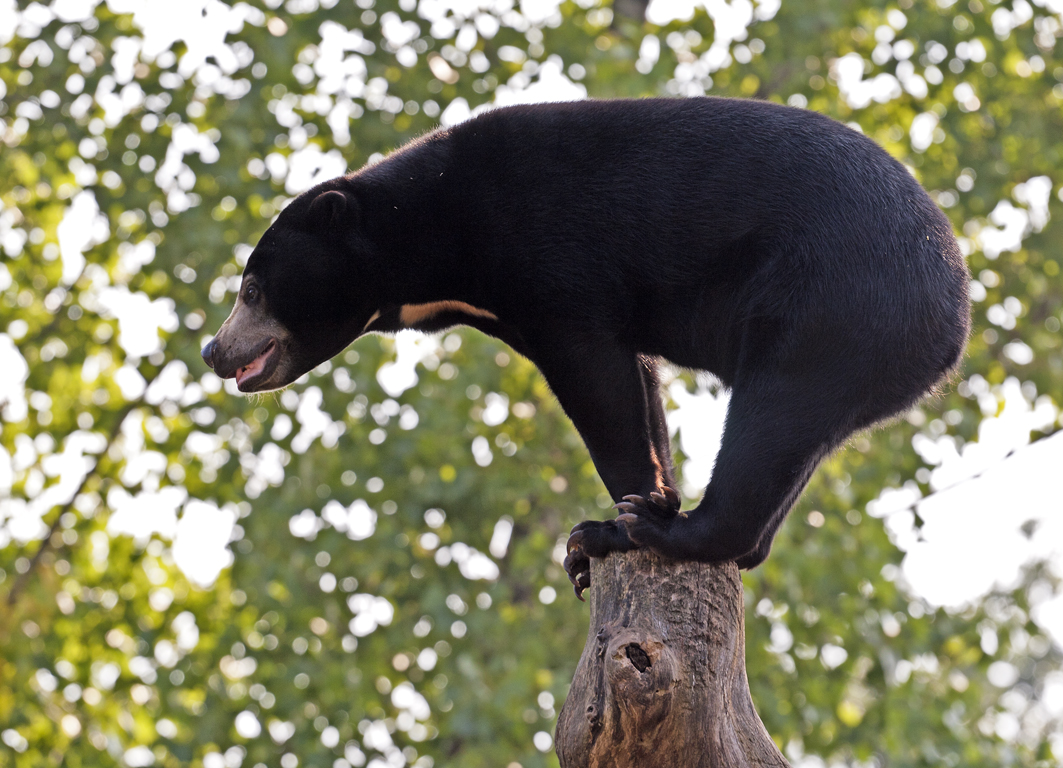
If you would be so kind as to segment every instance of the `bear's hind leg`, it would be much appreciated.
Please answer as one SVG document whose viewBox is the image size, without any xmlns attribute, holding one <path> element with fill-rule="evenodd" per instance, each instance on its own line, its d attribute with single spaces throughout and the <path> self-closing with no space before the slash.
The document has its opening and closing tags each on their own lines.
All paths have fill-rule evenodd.
<svg viewBox="0 0 1063 768">
<path fill-rule="evenodd" d="M 630 538 L 639 546 L 647 546 L 659 554 L 679 560 L 710 562 L 737 560 L 742 567 L 754 567 L 766 557 L 778 527 L 799 496 L 819 462 L 860 424 L 854 424 L 860 409 L 845 392 L 831 391 L 838 388 L 825 379 L 788 381 L 764 374 L 755 379 L 736 383 L 732 393 L 723 439 L 709 486 L 698 507 L 669 521 L 633 509 L 618 518 Z"/>
</svg>

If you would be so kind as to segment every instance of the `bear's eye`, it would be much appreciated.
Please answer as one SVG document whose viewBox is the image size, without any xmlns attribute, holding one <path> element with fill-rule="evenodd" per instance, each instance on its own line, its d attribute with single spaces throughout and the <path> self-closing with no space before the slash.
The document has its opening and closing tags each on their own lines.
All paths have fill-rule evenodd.
<svg viewBox="0 0 1063 768">
<path fill-rule="evenodd" d="M 259 294 L 257 287 L 253 284 L 249 284 L 245 289 L 244 296 L 245 303 L 252 304 L 257 301 Z"/>
</svg>

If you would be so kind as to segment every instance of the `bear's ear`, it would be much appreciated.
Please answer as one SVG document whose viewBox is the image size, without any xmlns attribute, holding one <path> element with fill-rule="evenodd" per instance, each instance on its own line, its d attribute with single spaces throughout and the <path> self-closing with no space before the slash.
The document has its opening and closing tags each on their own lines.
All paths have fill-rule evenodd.
<svg viewBox="0 0 1063 768">
<path fill-rule="evenodd" d="M 351 226 L 357 222 L 357 202 L 351 197 L 338 190 L 331 190 L 319 194 L 311 203 L 308 214 L 308 219 L 313 226 L 326 230 L 333 230 Z"/>
</svg>

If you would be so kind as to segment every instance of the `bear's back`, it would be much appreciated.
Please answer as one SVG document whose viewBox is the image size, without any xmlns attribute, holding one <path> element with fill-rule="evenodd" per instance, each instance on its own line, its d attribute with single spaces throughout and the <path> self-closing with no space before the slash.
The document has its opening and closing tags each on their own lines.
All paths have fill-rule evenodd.
<svg viewBox="0 0 1063 768">
<path fill-rule="evenodd" d="M 609 100 L 514 106 L 492 110 L 426 138 L 445 149 L 449 194 L 477 217 L 469 222 L 504 251 L 518 230 L 526 249 L 584 248 L 624 262 L 641 278 L 649 268 L 667 283 L 669 271 L 681 282 L 733 266 L 734 249 L 768 259 L 786 250 L 793 264 L 823 259 L 887 272 L 911 268 L 907 256 L 919 257 L 929 229 L 938 254 L 955 247 L 947 221 L 905 167 L 864 135 L 823 115 L 767 102 L 706 97 L 693 99 Z M 891 262 L 875 258 L 884 242 L 892 243 L 899 257 Z"/>
</svg>

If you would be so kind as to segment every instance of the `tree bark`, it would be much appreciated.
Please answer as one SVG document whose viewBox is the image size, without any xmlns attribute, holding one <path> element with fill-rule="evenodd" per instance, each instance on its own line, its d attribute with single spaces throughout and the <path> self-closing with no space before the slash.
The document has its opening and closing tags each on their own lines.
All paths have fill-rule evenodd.
<svg viewBox="0 0 1063 768">
<path fill-rule="evenodd" d="M 591 560 L 590 631 L 568 696 L 560 712 L 556 735 L 556 750 L 563 768 L 790 768 L 787 762 L 767 733 L 751 702 L 744 662 L 744 615 L 741 578 L 735 564 L 671 563 L 643 549 Z"/>
</svg>

